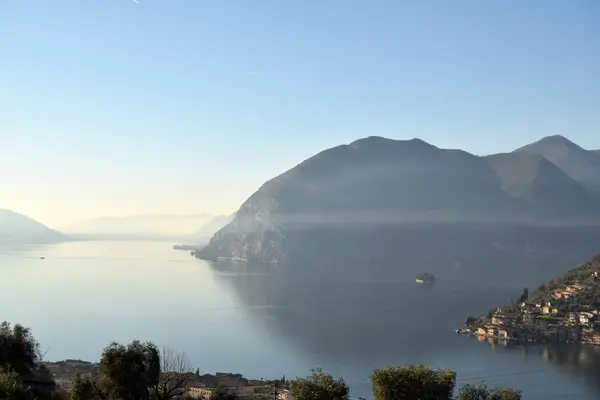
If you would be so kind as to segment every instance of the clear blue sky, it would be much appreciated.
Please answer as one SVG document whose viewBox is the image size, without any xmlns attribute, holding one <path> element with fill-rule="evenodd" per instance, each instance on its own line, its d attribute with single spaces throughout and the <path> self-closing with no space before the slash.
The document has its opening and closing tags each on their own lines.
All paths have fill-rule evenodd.
<svg viewBox="0 0 600 400">
<path fill-rule="evenodd" d="M 441 147 L 460 147 L 478 154 L 510 150 L 546 135 L 563 134 L 585 147 L 600 148 L 600 2 L 596 0 L 412 1 L 386 0 L 139 0 L 139 4 L 132 0 L 0 0 L 0 117 L 1 173 L 0 207 L 18 210 L 53 226 L 88 217 L 156 212 L 231 212 L 262 183 L 322 149 L 370 135 L 404 138 L 419 137 Z"/>
</svg>

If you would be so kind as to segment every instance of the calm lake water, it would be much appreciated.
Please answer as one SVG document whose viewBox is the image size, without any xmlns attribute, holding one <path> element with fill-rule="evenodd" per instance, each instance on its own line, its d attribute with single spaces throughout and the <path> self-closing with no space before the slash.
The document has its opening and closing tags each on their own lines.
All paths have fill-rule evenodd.
<svg viewBox="0 0 600 400">
<path fill-rule="evenodd" d="M 150 340 L 186 353 L 194 365 L 204 372 L 238 372 L 253 378 L 307 375 L 312 367 L 320 367 L 347 380 L 354 396 L 370 397 L 369 374 L 374 368 L 409 362 L 421 362 L 434 367 L 452 368 L 458 372 L 458 385 L 486 380 L 490 386 L 509 386 L 524 390 L 524 399 L 597 399 L 600 395 L 600 347 L 578 346 L 504 346 L 457 335 L 453 331 L 467 316 L 485 313 L 490 307 L 506 303 L 522 291 L 523 283 L 514 278 L 494 279 L 489 282 L 454 273 L 440 276 L 434 288 L 426 289 L 414 284 L 414 274 L 404 274 L 396 268 L 389 274 L 321 274 L 317 268 L 291 271 L 276 267 L 230 263 L 210 264 L 171 249 L 172 244 L 156 242 L 75 242 L 56 245 L 0 250 L 1 288 L 0 295 L 0 318 L 32 327 L 49 361 L 74 357 L 97 362 L 103 348 L 112 341 L 127 342 L 133 339 Z"/>
</svg>

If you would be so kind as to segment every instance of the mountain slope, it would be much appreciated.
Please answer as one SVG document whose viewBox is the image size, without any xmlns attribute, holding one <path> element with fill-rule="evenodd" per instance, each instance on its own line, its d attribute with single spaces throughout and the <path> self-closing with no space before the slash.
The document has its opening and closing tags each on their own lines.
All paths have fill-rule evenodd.
<svg viewBox="0 0 600 400">
<path fill-rule="evenodd" d="M 0 209 L 0 245 L 7 244 L 40 244 L 60 242 L 67 238 L 57 231 L 53 230 L 38 222 L 21 214 L 8 210 Z"/>
<path fill-rule="evenodd" d="M 516 152 L 526 152 L 540 155 L 547 159 L 556 165 L 569 176 L 594 191 L 600 191 L 600 153 L 595 151 L 586 150 L 560 135 L 546 137 L 536 142 L 517 149 Z"/>
<path fill-rule="evenodd" d="M 241 206 L 232 222 L 218 232 L 197 256 L 205 258 L 228 257 L 244 260 L 277 263 L 312 252 L 314 257 L 319 257 L 336 246 L 339 252 L 347 251 L 353 245 L 369 239 L 372 246 L 379 246 L 371 239 L 385 230 L 387 236 L 379 241 L 392 240 L 394 226 L 409 223 L 470 223 L 524 221 L 551 215 L 554 221 L 584 215 L 586 210 L 577 209 L 589 202 L 586 191 L 549 163 L 523 156 L 523 166 L 531 169 L 529 181 L 516 182 L 505 158 L 518 156 L 500 156 L 496 158 L 481 158 L 459 150 L 443 150 L 418 139 L 399 141 L 376 137 L 370 137 L 323 151 L 266 183 Z M 565 200 L 545 195 L 554 188 L 574 192 Z M 367 252 L 374 248 L 365 247 Z"/>
<path fill-rule="evenodd" d="M 475 318 L 469 317 L 464 328 L 480 336 L 502 336 L 517 340 L 534 341 L 540 342 L 544 341 L 600 344 L 600 321 L 597 311 L 600 307 L 600 253 L 588 261 L 544 283 L 532 294 L 526 289 L 518 299 L 510 304 L 491 310 L 488 315 Z"/>
<path fill-rule="evenodd" d="M 189 239 L 193 240 L 197 242 L 207 242 L 213 235 L 232 221 L 235 215 L 234 213 L 230 215 L 221 215 L 217 216 L 210 220 L 206 223 L 197 231 L 190 235 Z"/>
<path fill-rule="evenodd" d="M 513 197 L 530 205 L 533 213 L 538 215 L 570 217 L 584 221 L 591 215 L 598 215 L 600 211 L 600 200 L 579 183 L 567 175 L 554 164 L 542 156 L 526 152 L 516 152 L 489 156 L 485 158 L 499 176 L 503 190 Z"/>
</svg>

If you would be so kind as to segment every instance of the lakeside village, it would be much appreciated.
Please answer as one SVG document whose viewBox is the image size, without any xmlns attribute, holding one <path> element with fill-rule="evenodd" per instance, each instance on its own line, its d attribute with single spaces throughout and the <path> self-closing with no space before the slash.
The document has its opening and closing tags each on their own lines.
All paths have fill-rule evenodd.
<svg viewBox="0 0 600 400">
<path fill-rule="evenodd" d="M 272 381 L 247 379 L 239 374 L 217 372 L 215 375 L 207 374 L 202 374 L 198 371 L 194 372 L 185 373 L 187 380 L 187 394 L 192 398 L 210 400 L 214 390 L 218 387 L 229 393 L 233 393 L 239 398 L 245 398 L 249 399 L 267 396 L 273 399 L 276 390 L 278 400 L 292 400 L 289 388 L 284 385 L 274 385 Z M 99 372 L 99 364 L 81 360 L 68 359 L 60 362 L 46 362 L 42 364 L 49 370 L 58 386 L 65 390 L 70 390 L 73 385 L 75 377 L 78 373 L 82 376 L 96 377 Z"/>
<path fill-rule="evenodd" d="M 524 290 L 523 295 L 512 305 L 491 310 L 486 317 L 469 317 L 463 327 L 457 329 L 457 333 L 473 335 L 480 338 L 496 339 L 521 343 L 533 342 L 580 343 L 600 345 L 600 318 L 597 301 L 600 282 L 598 271 L 572 270 L 565 278 L 559 279 L 542 286 L 530 299 L 528 295 L 528 289 Z M 583 271 L 585 279 L 581 279 Z"/>
</svg>

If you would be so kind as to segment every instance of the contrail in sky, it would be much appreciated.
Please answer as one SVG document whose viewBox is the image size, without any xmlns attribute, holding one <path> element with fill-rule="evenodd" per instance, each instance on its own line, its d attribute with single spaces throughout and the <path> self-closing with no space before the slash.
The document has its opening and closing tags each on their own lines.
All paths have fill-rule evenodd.
<svg viewBox="0 0 600 400">
<path fill-rule="evenodd" d="M 139 4 L 141 3 L 137 0 L 131 0 L 137 4 Z"/>
</svg>

